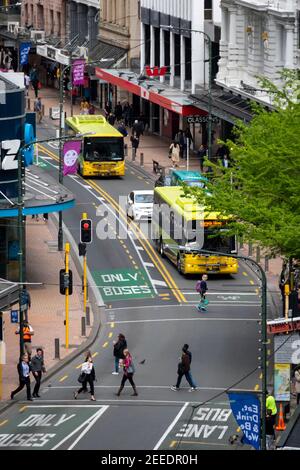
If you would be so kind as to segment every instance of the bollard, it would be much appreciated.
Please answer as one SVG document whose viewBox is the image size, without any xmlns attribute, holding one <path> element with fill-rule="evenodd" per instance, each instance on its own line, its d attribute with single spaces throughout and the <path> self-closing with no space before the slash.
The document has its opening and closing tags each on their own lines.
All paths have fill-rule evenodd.
<svg viewBox="0 0 300 470">
<path fill-rule="evenodd" d="M 81 336 L 85 337 L 86 335 L 86 326 L 85 317 L 81 317 Z"/>
<path fill-rule="evenodd" d="M 128 145 L 126 144 L 124 144 L 124 156 L 127 157 L 128 155 Z"/>
<path fill-rule="evenodd" d="M 144 153 L 140 153 L 140 166 L 143 167 L 144 165 Z"/>
<path fill-rule="evenodd" d="M 269 257 L 267 254 L 265 257 L 265 265 L 264 269 L 266 273 L 267 272 L 269 271 Z"/>
<path fill-rule="evenodd" d="M 253 252 L 253 247 L 251 241 L 248 245 L 248 256 L 252 256 Z"/>
<path fill-rule="evenodd" d="M 260 253 L 260 248 L 261 247 L 257 246 L 256 251 L 256 262 L 259 263 L 260 261 L 261 256 Z"/>
<path fill-rule="evenodd" d="M 136 150 L 133 146 L 132 148 L 132 161 L 135 161 L 136 155 Z"/>
<path fill-rule="evenodd" d="M 57 359 L 60 359 L 60 349 L 59 338 L 55 338 L 55 357 L 53 358 Z"/>
<path fill-rule="evenodd" d="M 86 308 L 86 325 L 89 326 L 90 326 L 90 308 L 88 305 Z"/>
</svg>

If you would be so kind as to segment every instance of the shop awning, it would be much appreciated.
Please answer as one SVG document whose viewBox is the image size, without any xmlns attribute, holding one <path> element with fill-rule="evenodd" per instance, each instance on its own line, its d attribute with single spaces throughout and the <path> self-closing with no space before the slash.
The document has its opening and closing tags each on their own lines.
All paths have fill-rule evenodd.
<svg viewBox="0 0 300 470">
<path fill-rule="evenodd" d="M 206 115 L 207 113 L 193 105 L 194 101 L 187 94 L 158 81 L 150 78 L 140 77 L 133 71 L 126 69 L 121 70 L 107 69 L 96 67 L 95 69 L 95 73 L 98 78 L 130 92 L 141 97 L 142 98 L 183 116 L 200 115 Z"/>
<path fill-rule="evenodd" d="M 126 57 L 128 50 L 111 44 L 106 43 L 102 41 L 98 41 L 97 45 L 89 51 L 88 58 L 89 56 L 89 62 L 101 64 L 101 67 L 106 69 L 111 67 L 115 64 L 121 59 Z"/>
<path fill-rule="evenodd" d="M 36 165 L 32 165 L 26 169 L 25 180 L 25 190 L 23 215 L 32 215 L 62 211 L 72 208 L 75 204 L 75 197 L 66 187 L 60 184 L 45 170 Z M 16 217 L 18 214 L 17 198 L 10 199 L 6 199 L 1 199 L 0 206 L 0 217 Z"/>
<path fill-rule="evenodd" d="M 4 279 L 0 278 L 0 310 L 7 308 L 7 307 L 12 305 L 18 301 L 19 293 L 19 291 L 18 284 L 11 282 L 8 281 Z"/>
</svg>

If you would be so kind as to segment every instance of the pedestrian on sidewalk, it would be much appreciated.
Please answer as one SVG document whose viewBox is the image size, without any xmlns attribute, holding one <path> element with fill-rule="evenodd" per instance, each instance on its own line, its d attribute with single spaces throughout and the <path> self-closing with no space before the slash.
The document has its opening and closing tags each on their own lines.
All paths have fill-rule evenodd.
<svg viewBox="0 0 300 470">
<path fill-rule="evenodd" d="M 181 381 L 184 375 L 186 379 L 190 386 L 190 391 L 195 391 L 196 387 L 194 383 L 191 379 L 191 377 L 189 373 L 190 369 L 190 357 L 187 353 L 185 348 L 183 346 L 182 351 L 182 355 L 179 362 L 177 372 L 178 376 L 176 385 L 170 388 L 174 391 L 178 391 L 180 387 Z"/>
<path fill-rule="evenodd" d="M 180 152 L 180 157 L 183 158 L 184 158 L 185 152 L 185 147 L 186 139 L 184 134 L 182 130 L 180 129 L 179 129 L 177 134 L 175 135 L 175 139 L 174 139 L 177 144 L 179 144 Z"/>
<path fill-rule="evenodd" d="M 204 161 L 207 156 L 207 150 L 203 144 L 201 144 L 198 150 L 197 155 L 199 157 L 200 171 L 203 172 L 204 162 Z"/>
<path fill-rule="evenodd" d="M 139 146 L 139 137 L 137 133 L 135 132 L 131 135 L 130 139 L 132 144 L 132 148 L 134 149 L 135 155 Z"/>
<path fill-rule="evenodd" d="M 34 334 L 34 331 L 30 324 L 26 321 L 23 321 L 23 326 L 22 324 L 23 332 L 23 336 L 24 348 L 28 356 L 29 361 L 30 361 L 32 352 L 32 347 L 31 345 L 32 339 L 31 339 Z M 16 334 L 20 334 L 20 328 L 18 328 L 18 330 L 14 333 Z"/>
<path fill-rule="evenodd" d="M 108 121 L 110 125 L 114 126 L 116 119 L 115 115 L 111 112 L 110 113 L 108 116 L 107 121 Z"/>
<path fill-rule="evenodd" d="M 132 396 L 138 396 L 137 389 L 136 391 L 136 386 L 133 380 L 133 376 L 135 372 L 135 368 L 133 362 L 132 357 L 128 349 L 125 349 L 123 352 L 124 356 L 124 360 L 122 362 L 122 366 L 124 371 L 120 387 L 116 395 L 120 397 L 121 391 L 122 391 L 127 380 L 129 380 L 130 383 L 133 389 L 134 394 L 133 392 Z"/>
<path fill-rule="evenodd" d="M 179 144 L 175 141 L 173 141 L 169 148 L 169 158 L 171 158 L 173 168 L 178 167 L 178 164 L 180 160 L 180 148 Z"/>
<path fill-rule="evenodd" d="M 123 113 L 123 109 L 121 104 L 119 100 L 117 104 L 117 106 L 116 104 L 114 115 L 115 113 L 116 119 L 117 122 L 121 120 L 122 118 Z"/>
<path fill-rule="evenodd" d="M 294 377 L 295 375 L 295 387 L 296 395 L 297 405 L 299 405 L 300 401 L 300 366 L 298 366 L 295 370 Z"/>
<path fill-rule="evenodd" d="M 121 121 L 118 126 L 117 129 L 125 138 L 128 134 L 126 127 L 124 123 L 124 122 Z"/>
<path fill-rule="evenodd" d="M 35 63 L 31 71 L 29 77 L 30 77 L 30 81 L 34 90 L 36 99 L 38 97 L 39 83 L 38 72 L 36 64 Z"/>
<path fill-rule="evenodd" d="M 41 98 L 39 97 L 35 100 L 34 105 L 34 110 L 37 114 L 38 118 L 38 123 L 41 123 L 42 119 L 42 105 Z"/>
<path fill-rule="evenodd" d="M 29 93 L 30 79 L 29 75 L 26 72 L 24 76 L 24 80 L 26 91 L 26 95 L 27 97 Z"/>
<path fill-rule="evenodd" d="M 275 436 L 274 421 L 272 417 L 272 410 L 267 408 L 266 413 L 266 450 L 275 450 Z"/>
<path fill-rule="evenodd" d="M 48 213 L 44 213 L 43 215 L 43 219 L 46 224 L 48 221 Z"/>
<path fill-rule="evenodd" d="M 273 421 L 273 425 L 275 426 L 277 418 L 277 408 L 275 399 L 273 395 L 267 391 L 266 392 L 267 396 L 266 401 L 266 407 L 267 411 L 269 408 L 271 411 L 271 416 Z"/>
<path fill-rule="evenodd" d="M 22 295 L 21 294 L 22 305 L 26 307 L 24 307 L 24 315 L 25 316 L 24 321 L 27 322 L 28 322 L 28 311 L 31 307 L 31 297 L 26 287 L 26 284 L 23 284 Z"/>
<path fill-rule="evenodd" d="M 74 393 L 74 399 L 77 399 L 78 393 L 79 395 L 82 391 L 86 391 L 88 382 L 90 386 L 91 400 L 95 402 L 94 389 L 94 381 L 96 380 L 94 364 L 93 363 L 93 359 L 89 352 L 86 358 L 84 363 L 82 365 L 81 370 L 81 374 L 80 374 L 82 386 L 75 392 Z"/>
<path fill-rule="evenodd" d="M 93 104 L 91 102 L 89 106 L 88 113 L 90 115 L 95 115 L 95 108 Z"/>
<path fill-rule="evenodd" d="M 83 99 L 82 100 L 80 106 L 80 114 L 83 115 L 87 115 L 88 113 L 89 108 L 89 104 L 85 98 Z"/>
<path fill-rule="evenodd" d="M 184 344 L 182 351 L 186 353 L 189 357 L 190 362 L 190 366 L 191 366 L 192 358 L 192 354 L 190 350 L 189 351 L 189 346 L 188 344 Z M 192 392 L 196 390 L 197 389 L 197 385 L 196 385 L 194 380 L 192 376 L 191 369 L 188 371 L 189 379 L 190 377 L 190 382 L 193 383 L 193 387 L 188 391 L 191 392 Z"/>
<path fill-rule="evenodd" d="M 115 359 L 115 369 L 112 373 L 112 375 L 118 375 L 119 373 L 119 366 L 120 360 L 121 360 L 125 359 L 124 352 L 125 349 L 127 349 L 127 342 L 124 335 L 123 334 L 119 334 L 118 336 L 118 340 L 114 342 L 113 354 Z"/>
<path fill-rule="evenodd" d="M 122 114 L 125 124 L 126 128 L 129 124 L 129 104 L 130 103 L 126 102 L 123 108 L 123 114 Z"/>
<path fill-rule="evenodd" d="M 32 401 L 34 401 L 33 400 L 31 396 L 30 375 L 30 367 L 28 354 L 23 354 L 21 357 L 17 367 L 19 378 L 19 386 L 15 390 L 11 392 L 11 397 L 12 401 L 14 399 L 14 395 L 18 393 L 20 391 L 26 386 L 27 398 L 27 400 Z"/>
<path fill-rule="evenodd" d="M 44 373 L 46 373 L 46 371 L 44 363 L 44 357 L 42 348 L 37 348 L 36 351 L 36 355 L 32 357 L 31 362 L 31 370 L 36 382 L 33 392 L 33 397 L 36 398 L 40 398 L 40 395 L 38 394 L 40 387 L 42 375 Z"/>
<path fill-rule="evenodd" d="M 200 295 L 200 301 L 197 307 L 197 309 L 202 311 L 206 311 L 205 304 L 209 302 L 207 301 L 206 300 L 206 293 L 208 289 L 207 284 L 208 275 L 204 274 L 203 273 L 201 281 L 197 281 L 196 286 L 196 290 Z"/>
<path fill-rule="evenodd" d="M 185 130 L 185 135 L 186 139 L 188 139 L 189 144 L 189 148 L 191 147 L 191 143 L 195 141 L 194 140 L 190 130 L 190 128 L 188 125 Z"/>
</svg>

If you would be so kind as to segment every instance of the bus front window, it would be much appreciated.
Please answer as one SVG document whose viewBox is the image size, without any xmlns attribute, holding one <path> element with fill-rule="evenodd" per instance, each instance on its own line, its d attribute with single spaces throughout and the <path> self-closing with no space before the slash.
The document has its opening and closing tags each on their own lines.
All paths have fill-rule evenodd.
<svg viewBox="0 0 300 470">
<path fill-rule="evenodd" d="M 213 235 L 212 231 L 205 231 L 204 240 L 204 246 L 203 248 L 210 251 L 222 252 L 227 253 L 231 253 L 232 249 L 233 241 L 234 237 L 230 236 L 223 235 L 217 234 L 219 235 Z"/>
<path fill-rule="evenodd" d="M 85 140 L 84 153 L 84 157 L 86 161 L 94 162 L 115 161 L 120 161 L 124 160 L 124 156 L 123 143 L 122 139 L 118 138 L 87 138 Z"/>
</svg>

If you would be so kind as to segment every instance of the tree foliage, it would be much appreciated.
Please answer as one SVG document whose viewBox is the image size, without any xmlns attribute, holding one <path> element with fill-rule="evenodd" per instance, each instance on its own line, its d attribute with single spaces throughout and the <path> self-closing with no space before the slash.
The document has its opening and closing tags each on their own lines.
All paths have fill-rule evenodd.
<svg viewBox="0 0 300 470">
<path fill-rule="evenodd" d="M 236 124 L 234 141 L 227 141 L 226 145 L 230 148 L 230 166 L 227 170 L 220 165 L 212 165 L 213 171 L 211 181 L 208 185 L 209 195 L 198 188 L 184 189 L 194 195 L 198 201 L 211 209 L 233 217 L 230 228 L 249 241 L 256 242 L 261 246 L 268 248 L 271 255 L 279 254 L 289 257 L 300 258 L 300 106 L 299 102 L 300 92 L 300 83 L 297 79 L 296 72 L 284 71 L 282 75 L 284 80 L 284 87 L 280 90 L 267 80 L 262 78 L 261 83 L 264 88 L 268 88 L 274 97 L 275 110 L 271 112 L 256 106 L 255 115 L 250 124 L 246 125 L 240 121 Z"/>
</svg>

